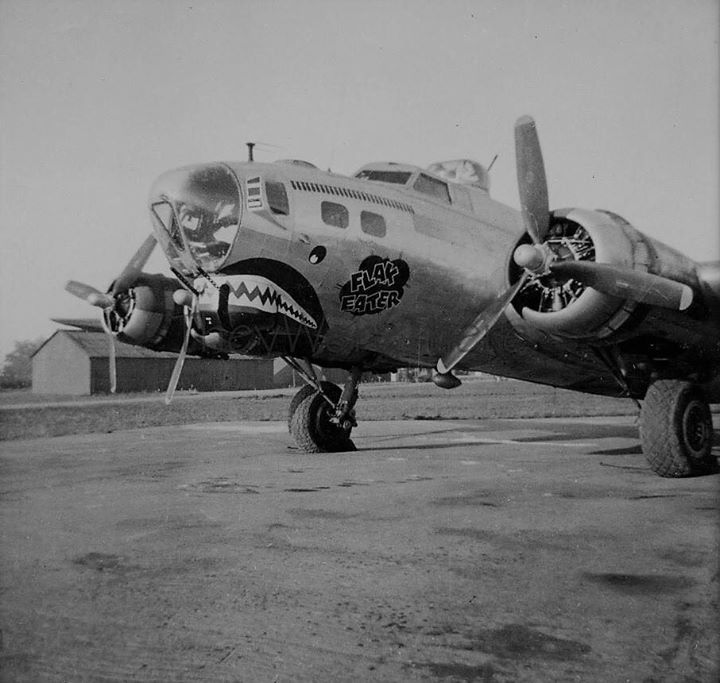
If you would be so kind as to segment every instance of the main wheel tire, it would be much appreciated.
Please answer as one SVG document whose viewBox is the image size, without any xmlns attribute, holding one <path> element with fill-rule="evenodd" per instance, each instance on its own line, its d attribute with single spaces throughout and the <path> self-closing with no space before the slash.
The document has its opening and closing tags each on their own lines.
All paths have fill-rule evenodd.
<svg viewBox="0 0 720 683">
<path fill-rule="evenodd" d="M 292 432 L 292 419 L 298 407 L 303 400 L 309 396 L 317 392 L 316 388 L 309 384 L 305 384 L 293 397 L 290 404 L 288 412 L 288 431 Z M 320 384 L 324 392 L 333 400 L 337 402 L 341 394 L 341 389 L 333 383 L 328 381 L 321 381 Z"/>
<path fill-rule="evenodd" d="M 288 431 L 292 434 L 292 419 L 298 407 L 303 400 L 317 391 L 311 384 L 305 384 L 293 397 L 290 404 L 288 412 Z"/>
<path fill-rule="evenodd" d="M 654 472 L 663 477 L 685 477 L 709 473 L 717 470 L 717 462 L 712 454 L 713 432 L 712 419 L 708 404 L 699 388 L 691 383 L 677 380 L 659 380 L 652 384 L 648 390 L 643 403 L 640 418 L 640 435 L 643 452 Z"/>
<path fill-rule="evenodd" d="M 313 391 L 307 392 L 300 391 L 296 396 L 299 400 L 295 408 L 292 412 L 289 420 L 290 432 L 299 448 L 306 452 L 312 453 L 352 451 L 356 449 L 350 438 L 350 430 L 346 431 L 331 421 L 333 410 L 323 395 L 310 387 Z M 321 385 L 325 393 L 335 405 L 339 400 L 342 392 L 338 386 L 324 381 Z"/>
</svg>

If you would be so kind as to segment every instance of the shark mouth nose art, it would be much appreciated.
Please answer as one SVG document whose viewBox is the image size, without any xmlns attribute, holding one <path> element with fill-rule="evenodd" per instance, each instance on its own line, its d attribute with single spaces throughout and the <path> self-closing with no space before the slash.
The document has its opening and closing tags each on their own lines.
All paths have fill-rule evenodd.
<svg viewBox="0 0 720 683">
<path fill-rule="evenodd" d="M 318 323 L 312 315 L 296 301 L 290 293 L 268 278 L 257 275 L 244 275 L 222 276 L 214 278 L 217 288 L 208 284 L 202 279 L 198 280 L 196 285 L 200 294 L 200 309 L 208 308 L 220 311 L 225 308 L 229 314 L 235 310 L 243 308 L 245 313 L 254 311 L 273 314 L 279 313 L 296 322 L 313 330 L 318 330 Z"/>
<path fill-rule="evenodd" d="M 199 295 L 199 318 L 206 343 L 228 352 L 236 351 L 253 354 L 282 353 L 302 349 L 308 352 L 317 347 L 327 329 L 326 319 L 318 297 L 313 287 L 302 274 L 287 264 L 269 259 L 255 258 L 238 262 L 211 276 L 197 278 L 194 285 Z"/>
</svg>

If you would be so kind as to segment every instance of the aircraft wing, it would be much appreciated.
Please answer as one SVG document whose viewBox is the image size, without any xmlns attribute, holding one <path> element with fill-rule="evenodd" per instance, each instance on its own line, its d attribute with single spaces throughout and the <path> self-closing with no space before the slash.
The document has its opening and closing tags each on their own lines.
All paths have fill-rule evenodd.
<svg viewBox="0 0 720 683">
<path fill-rule="evenodd" d="M 61 325 L 77 328 L 85 331 L 100 332 L 104 331 L 101 321 L 96 318 L 52 318 L 52 321 Z"/>
</svg>

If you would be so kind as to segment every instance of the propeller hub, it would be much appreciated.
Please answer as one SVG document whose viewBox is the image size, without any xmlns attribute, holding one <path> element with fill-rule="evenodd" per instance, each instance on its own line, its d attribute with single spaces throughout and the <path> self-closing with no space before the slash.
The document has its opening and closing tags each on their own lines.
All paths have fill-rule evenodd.
<svg viewBox="0 0 720 683">
<path fill-rule="evenodd" d="M 548 256 L 541 247 L 529 244 L 522 244 L 515 249 L 513 256 L 514 261 L 517 266 L 539 275 L 545 273 L 547 269 L 547 264 Z"/>
<path fill-rule="evenodd" d="M 172 297 L 174 302 L 178 305 L 186 307 L 191 307 L 193 300 L 193 295 L 188 291 L 184 289 L 178 289 L 173 292 Z"/>
<path fill-rule="evenodd" d="M 106 294 L 104 294 L 97 292 L 91 292 L 87 297 L 87 301 L 90 305 L 101 308 L 108 308 L 114 306 L 114 300 Z"/>
</svg>

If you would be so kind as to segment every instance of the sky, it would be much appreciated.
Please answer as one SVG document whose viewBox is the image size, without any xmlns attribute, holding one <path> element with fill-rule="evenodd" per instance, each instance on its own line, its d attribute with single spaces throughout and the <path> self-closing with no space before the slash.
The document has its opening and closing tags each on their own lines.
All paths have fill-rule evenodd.
<svg viewBox="0 0 720 683">
<path fill-rule="evenodd" d="M 0 0 L 0 360 L 13 349 L 14 341 L 49 336 L 56 327 L 51 317 L 93 317 L 98 312 L 64 291 L 64 282 L 74 278 L 105 290 L 151 230 L 145 201 L 154 178 L 171 167 L 213 160 L 245 160 L 245 141 L 259 141 L 255 159 L 299 158 L 348 175 L 367 162 L 389 160 L 425 166 L 442 159 L 471 158 L 486 164 L 498 153 L 491 175 L 491 196 L 517 208 L 513 122 L 524 113 L 535 117 L 545 160 L 551 207 L 605 208 L 621 214 L 640 230 L 698 260 L 720 260 L 719 175 L 719 2 L 710 0 L 339 0 Z M 169 272 L 158 248 L 145 270 Z"/>
</svg>

